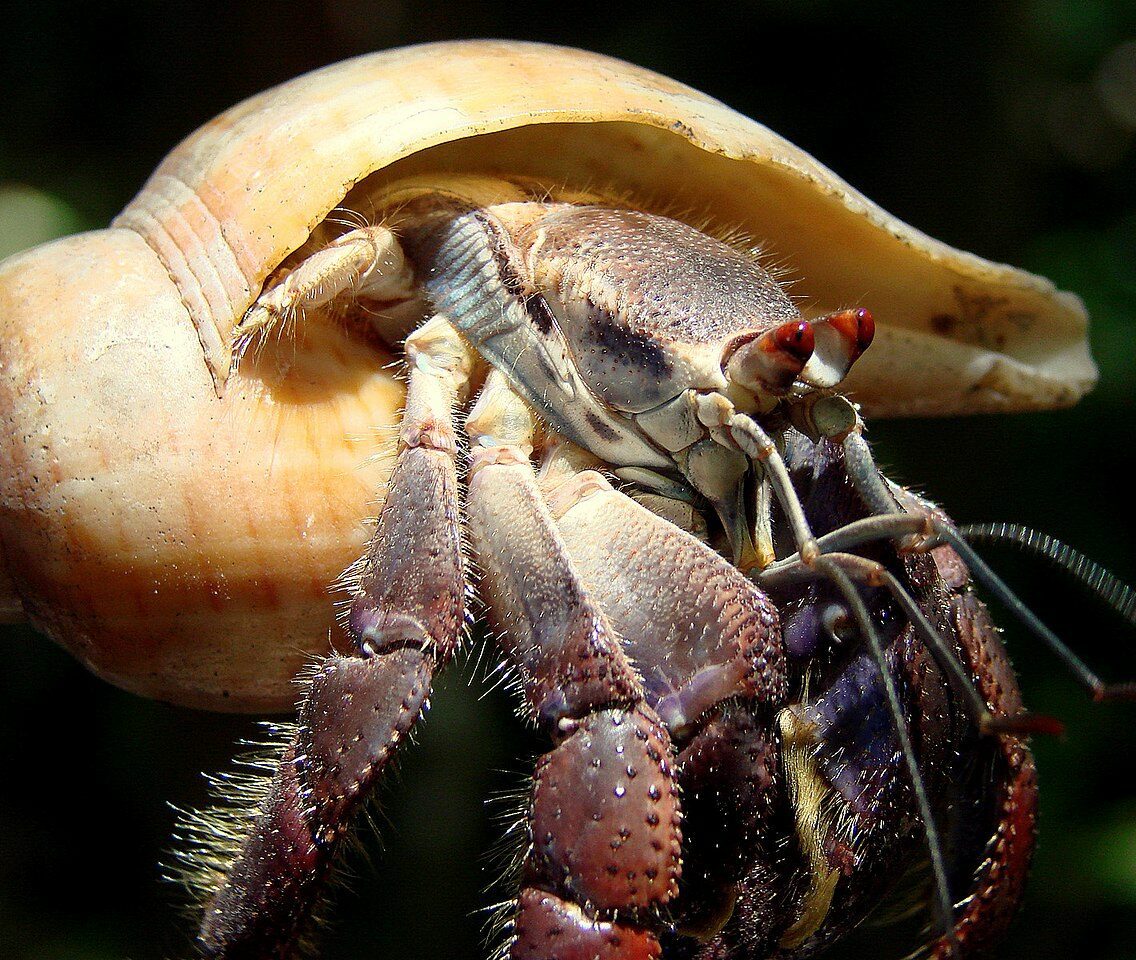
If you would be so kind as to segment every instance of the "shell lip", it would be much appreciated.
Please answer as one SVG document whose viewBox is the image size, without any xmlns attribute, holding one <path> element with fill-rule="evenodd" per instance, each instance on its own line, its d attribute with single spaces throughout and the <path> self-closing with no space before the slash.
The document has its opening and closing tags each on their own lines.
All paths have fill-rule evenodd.
<svg viewBox="0 0 1136 960">
<path fill-rule="evenodd" d="M 314 72 L 243 103 L 192 135 L 162 163 L 151 182 L 115 223 L 137 229 L 156 250 L 172 230 L 203 246 L 199 256 L 180 258 L 164 248 L 158 252 L 189 308 L 215 379 L 222 383 L 229 369 L 228 344 L 232 326 L 279 262 L 305 242 L 312 229 L 360 182 L 399 161 L 437 147 L 547 124 L 586 125 L 626 124 L 656 131 L 660 136 L 631 138 L 640 149 L 659 149 L 713 203 L 716 180 L 742 183 L 739 173 L 681 153 L 667 137 L 688 145 L 700 155 L 745 165 L 749 194 L 735 205 L 745 228 L 760 225 L 765 194 L 786 197 L 788 225 L 770 245 L 822 288 L 816 299 L 827 309 L 842 306 L 848 294 L 875 287 L 885 290 L 884 302 L 870 305 L 882 322 L 916 330 L 928 328 L 949 301 L 952 288 L 973 300 L 975 292 L 1006 302 L 1005 310 L 979 322 L 971 342 L 1008 341 L 993 352 L 1035 367 L 1080 392 L 1093 367 L 1087 355 L 1073 356 L 1088 321 L 1076 297 L 1059 293 L 1047 281 L 951 248 L 893 217 L 803 151 L 764 127 L 686 85 L 614 58 L 547 44 L 502 40 L 469 40 L 431 43 L 364 56 Z M 319 175 L 262 176 L 275 151 L 308 149 Z M 164 183 L 181 183 L 200 204 L 150 196 Z M 1036 334 L 1015 332 L 1019 316 L 1035 324 Z M 890 282 L 906 272 L 913 277 L 908 290 Z M 242 155 L 239 144 L 256 141 L 256 157 Z M 1034 407 L 1052 405 L 1048 390 L 1036 396 Z M 663 182 L 648 164 L 640 179 Z M 476 73 L 478 84 L 456 83 Z M 493 85 L 503 96 L 485 96 Z M 793 229 L 806 228 L 793 243 Z M 629 171 L 628 161 L 611 168 Z M 618 139 L 604 141 L 614 151 Z"/>
</svg>

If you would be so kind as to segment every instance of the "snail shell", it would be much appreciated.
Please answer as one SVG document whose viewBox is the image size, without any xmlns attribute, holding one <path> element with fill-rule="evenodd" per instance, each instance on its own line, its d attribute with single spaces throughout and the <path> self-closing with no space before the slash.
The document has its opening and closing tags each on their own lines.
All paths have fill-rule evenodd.
<svg viewBox="0 0 1136 960">
<path fill-rule="evenodd" d="M 110 229 L 64 239 L 9 259 L 0 275 L 0 617 L 29 619 L 110 681 L 148 696 L 213 708 L 258 710 L 291 705 L 290 679 L 304 658 L 336 639 L 331 583 L 362 550 L 388 469 L 382 430 L 396 422 L 402 392 L 381 345 L 339 324 L 314 322 L 229 374 L 232 329 L 275 269 L 340 205 L 380 216 L 388 186 L 404 178 L 468 173 L 537 180 L 555 194 L 584 189 L 744 232 L 789 265 L 807 315 L 862 303 L 878 318 L 877 339 L 845 385 L 869 417 L 1031 409 L 1072 404 L 1096 381 L 1081 303 L 1041 278 L 952 249 L 897 221 L 789 142 L 704 95 L 660 75 L 597 54 L 527 43 L 481 41 L 425 45 L 361 57 L 304 76 L 237 105 L 190 136 L 167 157 Z"/>
</svg>

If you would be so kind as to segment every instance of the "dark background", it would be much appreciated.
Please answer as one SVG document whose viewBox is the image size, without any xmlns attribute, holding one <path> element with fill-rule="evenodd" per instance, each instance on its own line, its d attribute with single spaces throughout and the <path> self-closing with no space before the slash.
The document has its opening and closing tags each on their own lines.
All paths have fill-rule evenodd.
<svg viewBox="0 0 1136 960">
<path fill-rule="evenodd" d="M 808 150 L 901 218 L 953 244 L 1045 273 L 1088 301 L 1102 387 L 1076 410 L 1016 417 L 876 424 L 871 436 L 893 475 L 928 492 L 961 521 L 1004 519 L 1035 525 L 1078 545 L 1131 581 L 1136 578 L 1132 468 L 1136 322 L 1136 5 L 1130 0 L 896 4 L 826 0 L 796 2 L 605 4 L 331 0 L 321 3 L 72 4 L 49 0 L 6 12 L 0 58 L 0 251 L 8 252 L 58 233 L 102 225 L 127 201 L 162 155 L 190 130 L 239 99 L 295 74 L 360 52 L 449 37 L 510 36 L 580 45 L 632 60 L 697 86 L 771 126 Z M 54 646 L 25 629 L 4 631 L 0 703 L 0 958 L 151 958 L 188 955 L 189 928 L 176 917 L 176 891 L 158 882 L 157 858 L 168 843 L 175 805 L 197 805 L 204 797 L 199 771 L 224 768 L 234 739 L 256 735 L 253 719 L 207 715 L 140 700 L 96 681 Z M 386 795 L 382 854 L 341 899 L 324 957 L 477 957 L 484 954 L 479 932 L 490 870 L 485 855 L 498 831 L 485 798 L 517 784 L 536 745 L 511 717 L 503 694 L 479 698 L 485 682 L 459 663 L 441 685 L 429 720 Z M 1091 706 L 1051 657 L 1016 629 L 1006 631 L 1031 707 L 1067 721 L 1067 739 L 1037 743 L 1043 795 L 1040 848 L 1024 910 L 1000 957 L 1136 958 L 1136 794 L 1125 783 L 1136 755 L 1136 711 L 1130 706 Z M 997 565 L 1080 652 L 1112 678 L 1136 677 L 1133 632 L 1041 565 L 992 549 Z M 890 955 L 874 935 L 861 955 Z"/>
</svg>

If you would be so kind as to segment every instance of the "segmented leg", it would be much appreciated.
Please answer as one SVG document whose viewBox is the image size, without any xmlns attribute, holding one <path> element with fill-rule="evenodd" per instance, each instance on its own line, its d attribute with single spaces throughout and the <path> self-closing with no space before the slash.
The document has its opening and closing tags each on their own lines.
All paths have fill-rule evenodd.
<svg viewBox="0 0 1136 960">
<path fill-rule="evenodd" d="M 529 458 L 533 441 L 533 418 L 497 372 L 492 373 L 467 425 L 473 446 L 467 507 L 471 533 L 483 575 L 482 592 L 510 660 L 516 664 L 530 710 L 557 745 L 537 763 L 531 802 L 531 839 L 515 913 L 510 955 L 515 960 L 652 960 L 660 956 L 657 911 L 676 896 L 680 867 L 680 812 L 670 736 L 643 698 L 643 691 L 608 622 L 583 587 L 543 500 Z"/>
<path fill-rule="evenodd" d="M 677 739 L 686 739 L 699 719 L 720 702 L 732 696 L 757 697 L 773 710 L 782 703 L 787 690 L 776 608 L 753 583 L 708 546 L 614 489 L 600 473 L 588 470 L 558 484 L 547 492 L 549 506 L 574 564 L 589 593 L 623 639 L 625 650 L 640 670 L 648 700 Z"/>
<path fill-rule="evenodd" d="M 286 748 L 259 816 L 206 912 L 199 935 L 203 951 L 212 958 L 289 957 L 302 934 L 339 843 L 359 806 L 424 707 L 434 671 L 449 659 L 460 639 L 465 587 L 462 563 L 452 406 L 464 391 L 472 362 L 466 348 L 447 324 L 435 320 L 418 331 L 406 344 L 410 379 L 397 459 L 378 526 L 364 558 L 358 592 L 349 608 L 348 627 L 356 649 L 324 660 L 313 678 L 301 705 L 296 739 Z"/>
<path fill-rule="evenodd" d="M 412 274 L 398 241 L 387 227 L 376 225 L 349 231 L 305 259 L 279 283 L 262 293 L 246 313 L 234 332 L 238 346 L 235 352 L 239 357 L 242 344 L 259 331 L 270 329 L 287 319 L 347 295 L 353 300 L 360 298 L 388 301 L 410 299 L 416 295 Z"/>
<path fill-rule="evenodd" d="M 987 615 L 971 588 L 968 568 L 950 547 L 940 546 L 925 555 L 938 530 L 950 524 L 934 507 L 866 472 L 876 469 L 858 432 L 850 443 L 821 444 L 822 474 L 835 476 L 836 487 L 821 485 L 816 498 L 825 504 L 819 528 L 834 527 L 817 540 L 826 562 L 834 563 L 870 594 L 888 590 L 921 646 L 903 642 L 916 658 L 932 653 L 944 678 L 932 684 L 925 665 L 907 673 L 920 678 L 913 688 L 921 700 L 910 721 L 920 738 L 923 766 L 918 775 L 934 796 L 953 798 L 946 806 L 947 834 L 953 846 L 960 844 L 957 809 L 963 811 L 964 861 L 975 863 L 972 875 L 954 876 L 957 885 L 965 884 L 966 897 L 950 913 L 951 923 L 929 949 L 938 958 L 973 954 L 999 938 L 1020 897 L 1033 845 L 1037 795 L 1033 762 L 1021 734 L 1038 726 L 1037 719 L 1023 715 L 1015 678 Z M 857 702 L 869 688 L 881 685 L 882 675 L 862 653 L 830 690 L 846 691 L 830 698 L 830 706 L 809 709 L 818 760 L 825 764 L 825 774 L 847 797 L 865 797 L 855 785 L 854 762 L 841 758 L 848 732 L 856 729 Z M 876 555 L 896 557 L 895 547 L 911 543 L 920 551 L 900 558 L 906 571 L 902 581 L 881 562 L 842 552 L 874 541 L 878 546 L 891 540 L 891 548 L 876 547 Z M 972 748 L 958 747 L 962 753 L 984 751 L 990 756 L 972 771 L 928 754 L 944 742 L 961 744 L 968 737 L 975 739 Z M 758 579 L 772 588 L 782 586 L 792 577 L 813 581 L 819 573 L 792 557 L 765 571 Z M 954 712 L 965 724 L 952 733 L 920 731 Z M 988 795 L 981 822 L 975 822 L 967 804 Z M 797 644 L 796 631 L 803 623 L 794 623 L 787 629 L 790 648 Z M 840 410 L 830 403 L 829 424 L 836 424 Z M 945 683 L 953 690 L 955 707 L 948 706 Z M 872 752 L 861 749 L 852 752 L 870 762 Z M 944 765 L 955 774 L 943 782 Z M 847 510 L 849 496 L 861 503 Z M 848 521 L 867 510 L 873 515 Z M 938 845 L 928 830 L 928 846 Z M 973 774 L 983 782 L 967 784 Z M 968 791 L 974 791 L 976 799 L 967 802 Z M 979 738 L 977 732 L 1000 734 Z M 846 422 L 855 427 L 854 414 Z"/>
<path fill-rule="evenodd" d="M 969 709 L 950 708 L 947 677 L 928 672 L 928 648 L 912 624 L 899 646 L 890 648 L 891 672 L 906 676 L 912 707 L 911 723 L 920 745 L 921 774 L 945 821 L 944 840 L 954 852 L 955 866 L 974 865 L 952 877 L 963 895 L 952 911 L 951 925 L 927 949 L 938 960 L 981 954 L 1001 938 L 1020 901 L 1034 845 L 1037 799 L 1034 761 L 1022 736 L 1010 733 L 981 737 L 969 718 Z M 891 751 L 868 746 L 878 737 L 864 721 L 877 709 L 883 683 L 868 654 L 861 653 L 819 698 L 804 709 L 810 729 L 804 738 L 825 777 L 852 808 L 882 804 L 895 775 L 871 778 L 871 767 Z M 1021 716 L 1022 706 L 1015 676 L 988 615 L 971 588 L 967 568 L 949 547 L 938 547 L 931 555 L 906 558 L 911 584 L 924 587 L 918 604 L 944 621 L 941 626 L 969 671 L 986 710 L 999 722 Z M 837 922 L 824 931 L 828 942 L 843 929 Z M 954 750 L 971 761 L 962 764 L 951 755 Z M 859 886 L 871 888 L 866 878 Z"/>
<path fill-rule="evenodd" d="M 597 471 L 565 469 L 559 452 L 541 469 L 547 502 L 575 567 L 589 593 L 622 639 L 625 650 L 642 679 L 647 702 L 665 722 L 679 749 L 678 770 L 686 829 L 679 897 L 668 908 L 681 934 L 702 939 L 710 937 L 727 921 L 734 907 L 734 889 L 747 870 L 763 869 L 771 882 L 781 869 L 784 850 L 771 840 L 778 834 L 774 821 L 782 815 L 783 793 L 772 721 L 788 690 L 777 612 L 773 604 L 751 581 L 709 547 L 616 490 Z M 763 925 L 764 936 L 772 939 L 794 919 L 786 898 L 772 898 Z"/>
</svg>

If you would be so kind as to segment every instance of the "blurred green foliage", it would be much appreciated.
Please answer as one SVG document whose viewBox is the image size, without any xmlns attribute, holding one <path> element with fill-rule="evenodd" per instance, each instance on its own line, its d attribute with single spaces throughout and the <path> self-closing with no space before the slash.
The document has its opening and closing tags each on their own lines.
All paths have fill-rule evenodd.
<svg viewBox="0 0 1136 960">
<path fill-rule="evenodd" d="M 671 74 L 760 119 L 809 150 L 898 216 L 951 243 L 1040 271 L 1087 300 L 1103 377 L 1099 392 L 1076 410 L 1020 417 L 872 425 L 876 449 L 898 479 L 919 485 L 960 520 L 1008 519 L 1046 528 L 1136 581 L 1132 487 L 1136 368 L 1136 4 L 1129 0 L 1032 0 L 911 4 L 840 0 L 714 3 L 508 4 L 498 0 L 408 0 L 162 4 L 117 0 L 92 5 L 47 0 L 8 11 L 0 73 L 5 119 L 0 129 L 0 252 L 108 221 L 179 137 L 242 97 L 308 69 L 367 50 L 451 36 L 514 36 L 591 47 Z M 187 954 L 188 926 L 177 921 L 175 891 L 159 885 L 156 860 L 174 821 L 166 802 L 193 806 L 204 799 L 198 771 L 224 768 L 234 740 L 255 735 L 253 720 L 200 714 L 139 700 L 96 681 L 66 655 L 26 629 L 5 632 L 6 669 L 0 680 L 5 735 L 0 746 L 0 958 L 152 958 Z M 515 789 L 539 744 L 512 718 L 504 694 L 480 695 L 487 683 L 468 666 L 452 669 L 399 779 L 386 788 L 383 853 L 342 899 L 324 957 L 481 957 L 481 909 L 506 891 L 483 892 L 492 872 L 484 856 L 501 830 L 485 798 Z M 1136 955 L 1136 795 L 1127 784 L 1136 745 L 1132 707 L 1093 707 L 1034 643 L 1012 629 L 1007 635 L 1032 709 L 1061 716 L 1070 728 L 1065 740 L 1038 742 L 1043 811 L 1038 858 L 1025 909 L 1000 957 L 1129 960 Z M 1052 624 L 1109 677 L 1136 677 L 1132 633 L 1040 565 L 998 552 L 998 566 Z M 844 955 L 892 955 L 876 931 Z"/>
</svg>

